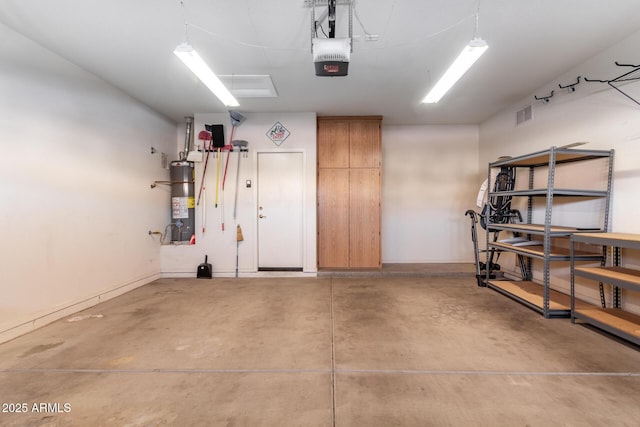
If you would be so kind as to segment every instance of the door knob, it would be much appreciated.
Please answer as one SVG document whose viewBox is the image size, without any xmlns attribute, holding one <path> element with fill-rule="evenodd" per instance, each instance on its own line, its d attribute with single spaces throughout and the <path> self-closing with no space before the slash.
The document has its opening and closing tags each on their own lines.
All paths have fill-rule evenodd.
<svg viewBox="0 0 640 427">
<path fill-rule="evenodd" d="M 264 215 L 260 214 L 259 217 L 260 219 L 265 218 L 266 218 L 266 215 Z"/>
</svg>

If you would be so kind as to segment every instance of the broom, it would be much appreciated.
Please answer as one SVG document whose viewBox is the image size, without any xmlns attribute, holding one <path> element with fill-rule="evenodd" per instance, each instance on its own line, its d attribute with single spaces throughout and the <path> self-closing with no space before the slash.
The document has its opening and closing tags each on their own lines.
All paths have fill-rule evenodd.
<svg viewBox="0 0 640 427">
<path fill-rule="evenodd" d="M 239 255 L 239 242 L 244 240 L 243 237 L 242 230 L 240 226 L 241 225 L 237 225 L 236 249 L 236 264 L 235 277 L 238 278 L 238 273 Z"/>
</svg>

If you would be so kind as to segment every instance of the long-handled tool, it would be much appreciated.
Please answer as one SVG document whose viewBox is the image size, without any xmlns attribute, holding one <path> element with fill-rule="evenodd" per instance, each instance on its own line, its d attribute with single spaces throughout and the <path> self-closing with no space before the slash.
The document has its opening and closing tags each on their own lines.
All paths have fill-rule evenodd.
<svg viewBox="0 0 640 427">
<path fill-rule="evenodd" d="M 201 204 L 200 203 L 200 199 L 205 185 L 205 177 L 207 169 L 208 162 L 211 149 L 210 144 L 212 137 L 210 131 L 204 130 L 199 133 L 199 139 L 203 140 L 203 148 L 204 146 L 207 153 L 206 158 L 203 170 L 202 178 L 198 198 L 197 205 Z"/>
<path fill-rule="evenodd" d="M 222 191 L 224 191 L 226 180 L 227 172 L 229 161 L 230 154 L 233 149 L 233 139 L 235 132 L 236 127 L 234 126 L 233 125 L 231 132 L 229 143 L 226 147 L 227 155 L 223 177 L 222 186 Z"/>
<path fill-rule="evenodd" d="M 202 231 L 203 237 L 206 233 L 206 222 L 207 218 L 206 213 L 206 187 L 205 190 L 203 197 L 202 214 L 202 221 L 201 219 L 202 225 Z"/>
<path fill-rule="evenodd" d="M 235 111 L 229 111 L 231 120 L 232 128 L 229 140 L 229 144 L 225 146 L 227 153 L 222 183 L 222 189 L 221 187 L 222 195 L 221 224 L 222 232 L 225 228 L 225 218 L 224 197 L 224 193 L 229 162 L 230 156 L 231 151 L 233 151 L 233 140 L 235 133 L 236 128 L 245 120 L 245 117 L 239 113 Z M 235 211 L 234 213 L 234 220 L 235 218 Z"/>
<path fill-rule="evenodd" d="M 223 125 L 219 124 L 210 125 L 206 124 L 205 129 L 211 133 L 212 137 L 212 144 L 213 148 L 217 149 L 217 161 L 216 184 L 216 188 L 215 207 L 217 208 L 219 197 L 219 190 L 220 168 L 220 157 L 221 149 L 225 146 L 224 139 L 224 130 Z"/>
<path fill-rule="evenodd" d="M 220 179 L 220 165 L 221 155 L 220 157 L 221 151 L 219 147 L 217 150 L 217 159 L 216 178 L 216 182 L 215 201 L 215 205 L 216 209 L 218 207 L 219 195 L 219 191 L 220 183 L 219 185 Z"/>
<path fill-rule="evenodd" d="M 244 240 L 241 227 L 240 225 L 237 225 L 236 247 L 236 266 L 235 275 L 236 279 L 238 277 L 239 267 L 239 242 Z"/>
<path fill-rule="evenodd" d="M 229 144 L 224 147 L 227 154 L 223 176 L 221 191 L 221 230 L 225 232 L 225 219 L 224 194 L 227 172 L 229 162 L 230 154 L 233 148 L 232 144 L 233 138 L 235 131 L 236 126 L 233 126 L 230 137 Z"/>
<path fill-rule="evenodd" d="M 248 142 L 244 140 L 236 140 L 232 141 L 232 145 L 238 148 L 237 167 L 236 174 L 236 178 L 234 200 L 234 204 L 233 219 L 235 220 L 237 217 L 237 206 L 239 183 L 240 159 L 241 156 L 247 155 L 248 151 Z"/>
</svg>

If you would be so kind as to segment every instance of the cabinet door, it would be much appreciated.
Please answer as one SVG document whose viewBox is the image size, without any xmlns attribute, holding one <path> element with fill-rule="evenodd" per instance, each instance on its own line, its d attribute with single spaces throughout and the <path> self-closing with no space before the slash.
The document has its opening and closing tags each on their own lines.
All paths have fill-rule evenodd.
<svg viewBox="0 0 640 427">
<path fill-rule="evenodd" d="M 344 268 L 349 267 L 349 169 L 319 169 L 318 174 L 318 267 Z"/>
<path fill-rule="evenodd" d="M 322 121 L 318 123 L 317 142 L 318 147 L 317 151 L 318 159 L 318 166 L 321 168 L 349 168 L 349 123 L 338 121 Z"/>
<path fill-rule="evenodd" d="M 380 166 L 381 146 L 380 122 L 376 120 L 364 120 L 362 121 L 354 121 L 350 122 L 349 135 L 350 144 L 349 145 L 349 156 L 350 162 L 349 166 L 352 168 L 377 168 Z"/>
<path fill-rule="evenodd" d="M 376 169 L 350 169 L 349 203 L 350 207 L 349 216 L 350 225 L 349 230 L 350 268 L 379 268 L 381 264 L 380 225 L 380 170 Z"/>
</svg>

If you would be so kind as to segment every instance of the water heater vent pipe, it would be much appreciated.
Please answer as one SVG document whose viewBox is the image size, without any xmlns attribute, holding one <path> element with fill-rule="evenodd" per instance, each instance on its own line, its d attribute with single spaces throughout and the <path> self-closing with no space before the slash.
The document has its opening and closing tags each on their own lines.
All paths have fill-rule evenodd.
<svg viewBox="0 0 640 427">
<path fill-rule="evenodd" d="M 184 151 L 181 155 L 180 157 L 182 160 L 186 160 L 189 152 L 190 151 L 191 133 L 192 124 L 193 120 L 193 117 L 185 117 L 186 125 L 185 140 L 185 144 Z"/>
</svg>

